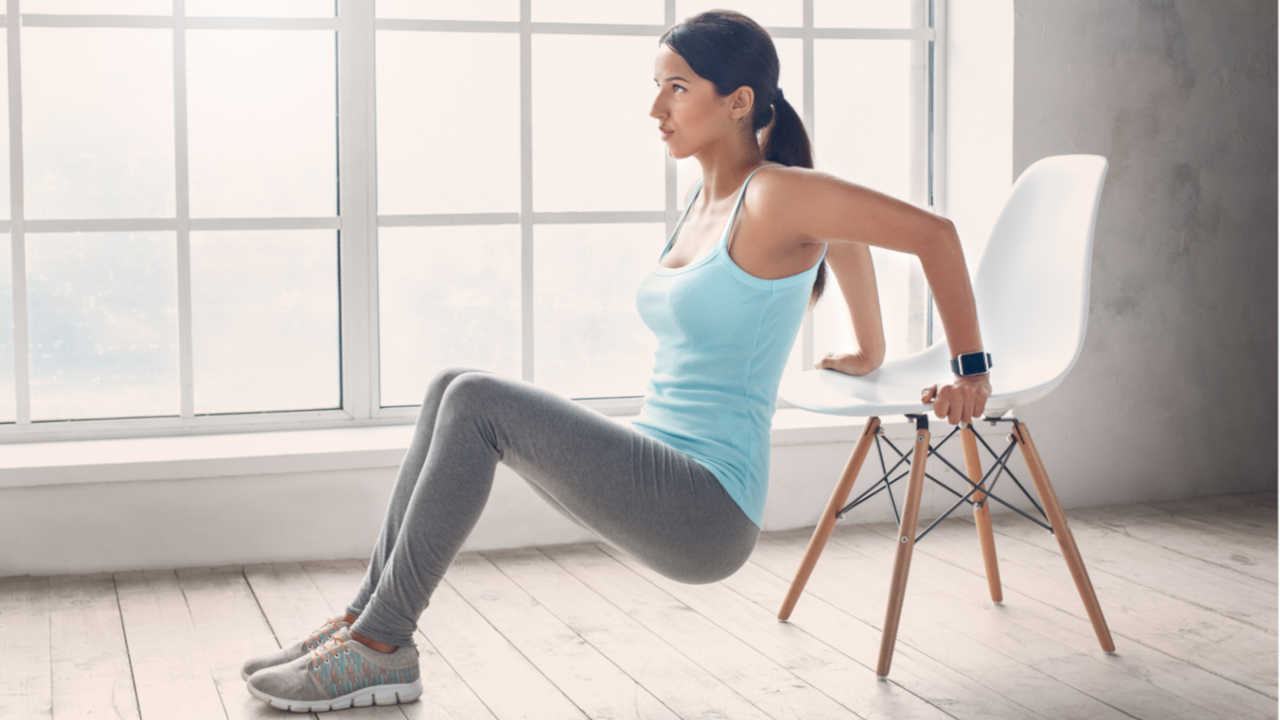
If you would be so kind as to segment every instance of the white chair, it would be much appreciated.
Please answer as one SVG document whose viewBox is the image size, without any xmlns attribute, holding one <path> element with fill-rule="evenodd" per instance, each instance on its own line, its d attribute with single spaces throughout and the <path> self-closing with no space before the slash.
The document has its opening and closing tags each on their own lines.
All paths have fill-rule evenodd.
<svg viewBox="0 0 1280 720">
<path fill-rule="evenodd" d="M 1087 155 L 1049 157 L 1032 165 L 1019 177 L 994 227 L 973 284 L 985 350 L 992 354 L 991 393 L 983 420 L 1011 423 L 1010 444 L 999 454 L 981 441 L 995 461 L 984 475 L 977 446 L 981 439 L 968 426 L 952 430 L 961 434 L 966 470 L 957 474 L 969 478 L 969 486 L 952 510 L 967 502 L 973 506 L 992 601 L 1002 600 L 988 501 L 998 501 L 1054 532 L 1104 652 L 1115 652 L 1111 636 L 1067 522 L 1025 423 L 1015 418 L 1016 409 L 1047 394 L 1063 380 L 1078 358 L 1084 339 L 1089 303 L 1090 260 L 1097 208 L 1107 167 L 1106 158 Z M 859 502 L 885 489 L 892 499 L 892 482 L 909 474 L 907 497 L 900 517 L 899 540 L 877 669 L 881 678 L 889 672 L 914 543 L 920 500 L 926 475 L 925 459 L 942 445 L 931 446 L 927 415 L 932 406 L 920 403 L 921 389 L 950 379 L 949 354 L 944 340 L 912 356 L 887 363 L 867 376 L 853 377 L 827 369 L 784 375 L 779 395 L 793 404 L 812 411 L 869 418 L 814 533 L 778 617 L 788 619 L 837 519 Z M 881 462 L 885 475 L 856 501 L 845 503 L 874 439 L 880 449 L 880 416 L 903 414 L 916 421 L 915 444 L 891 470 Z M 1026 494 L 1046 522 L 1041 522 L 994 495 L 994 482 L 1009 472 L 1006 462 L 1016 444 L 1022 453 L 1044 509 Z M 904 465 L 910 466 L 896 478 L 889 477 Z"/>
</svg>

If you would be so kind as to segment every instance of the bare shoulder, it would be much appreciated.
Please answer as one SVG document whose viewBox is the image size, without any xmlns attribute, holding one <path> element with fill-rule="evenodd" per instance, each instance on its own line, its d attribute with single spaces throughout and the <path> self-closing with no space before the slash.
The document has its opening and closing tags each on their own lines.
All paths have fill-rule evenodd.
<svg viewBox="0 0 1280 720">
<path fill-rule="evenodd" d="M 849 188 L 851 184 L 827 173 L 808 168 L 784 166 L 772 166 L 759 171 L 748 186 L 744 204 L 752 214 L 777 229 L 807 235 L 809 220 L 838 197 L 842 188 Z"/>
<path fill-rule="evenodd" d="M 784 166 L 774 166 L 761 169 L 749 185 L 745 201 L 761 209 L 777 211 L 787 208 L 801 209 L 810 208 L 816 203 L 825 202 L 858 186 L 824 172 L 808 168 Z"/>
<path fill-rule="evenodd" d="M 745 200 L 773 231 L 787 234 L 792 242 L 839 241 L 856 242 L 910 252 L 913 247 L 909 238 L 933 236 L 946 221 L 938 216 L 893 197 L 820 171 L 793 167 L 774 167 L 761 171 L 751 183 Z"/>
</svg>

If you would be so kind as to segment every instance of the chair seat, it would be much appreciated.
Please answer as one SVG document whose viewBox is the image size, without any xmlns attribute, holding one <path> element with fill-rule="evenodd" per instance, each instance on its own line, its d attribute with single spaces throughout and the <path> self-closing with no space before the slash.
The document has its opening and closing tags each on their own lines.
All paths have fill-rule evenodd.
<svg viewBox="0 0 1280 720">
<path fill-rule="evenodd" d="M 944 343 L 939 343 L 917 354 L 886 363 L 880 368 L 863 376 L 852 376 L 832 370 L 817 370 L 785 373 L 779 389 L 779 397 L 805 410 L 829 414 L 864 417 L 877 417 L 928 412 L 932 411 L 932 403 L 925 404 L 920 401 L 921 390 L 936 383 L 947 383 L 954 380 L 949 368 L 949 353 Z M 1002 371 L 997 360 L 992 372 L 993 392 L 986 405 L 985 415 L 995 417 L 1048 393 L 1058 381 L 1028 387 L 1011 373 Z"/>
</svg>

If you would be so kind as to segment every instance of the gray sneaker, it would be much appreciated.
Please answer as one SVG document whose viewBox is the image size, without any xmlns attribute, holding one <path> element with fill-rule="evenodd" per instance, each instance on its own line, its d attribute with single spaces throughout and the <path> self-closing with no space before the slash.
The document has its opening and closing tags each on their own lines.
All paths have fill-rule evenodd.
<svg viewBox="0 0 1280 720">
<path fill-rule="evenodd" d="M 327 619 L 324 625 L 299 642 L 269 654 L 249 660 L 243 665 L 241 674 L 243 679 L 247 681 L 252 674 L 261 669 L 284 664 L 306 655 L 316 648 L 321 646 L 340 629 L 350 627 L 341 617 Z"/>
<path fill-rule="evenodd" d="M 320 712 L 375 705 L 390 705 L 415 701 L 423 694 L 417 650 L 411 646 L 403 646 L 391 653 L 380 653 L 351 638 L 349 629 L 342 628 L 322 646 L 288 663 L 260 670 L 248 680 L 247 687 L 251 694 L 278 709 L 296 712 Z"/>
</svg>

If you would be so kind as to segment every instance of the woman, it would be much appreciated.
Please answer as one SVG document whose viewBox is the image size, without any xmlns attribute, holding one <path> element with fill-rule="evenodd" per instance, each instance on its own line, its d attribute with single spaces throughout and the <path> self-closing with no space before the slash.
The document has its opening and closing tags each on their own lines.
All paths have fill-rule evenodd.
<svg viewBox="0 0 1280 720">
<path fill-rule="evenodd" d="M 526 383 L 485 372 L 449 370 L 436 377 L 428 389 L 365 580 L 343 618 L 334 618 L 300 644 L 245 664 L 251 693 L 283 709 L 320 711 L 350 706 L 412 701 L 422 693 L 413 634 L 430 597 L 482 512 L 498 461 L 514 468 L 556 509 L 663 575 L 688 583 L 717 582 L 745 563 L 760 532 L 767 482 L 770 425 L 779 381 L 808 301 L 821 294 L 825 263 L 831 264 L 849 304 L 860 349 L 857 353 L 828 355 L 817 365 L 860 376 L 881 365 L 884 346 L 869 245 L 917 254 L 935 295 L 953 355 L 982 351 L 972 292 L 958 239 L 950 222 L 888 197 L 813 170 L 803 124 L 777 88 L 778 60 L 769 34 L 745 16 L 720 10 L 692 17 L 663 35 L 655 66 L 658 92 L 651 111 L 672 157 L 697 157 L 704 174 L 658 264 L 637 290 L 638 308 L 660 342 L 642 413 L 629 427 Z M 980 415 L 991 388 L 983 375 L 924 390 L 921 399 L 954 424 Z"/>
</svg>

